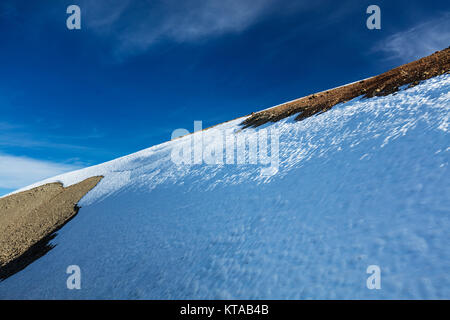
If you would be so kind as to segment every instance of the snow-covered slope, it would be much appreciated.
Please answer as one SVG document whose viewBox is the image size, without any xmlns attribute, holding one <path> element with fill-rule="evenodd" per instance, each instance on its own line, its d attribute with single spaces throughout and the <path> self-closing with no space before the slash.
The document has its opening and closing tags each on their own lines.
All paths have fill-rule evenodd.
<svg viewBox="0 0 450 320">
<path fill-rule="evenodd" d="M 183 299 L 234 298 L 246 299 L 325 298 L 361 299 L 368 298 L 450 298 L 450 251 L 449 247 L 450 213 L 450 190 L 448 165 L 450 148 L 448 131 L 450 95 L 450 75 L 443 75 L 392 95 L 364 100 L 357 99 L 337 106 L 325 113 L 295 123 L 292 117 L 264 127 L 279 132 L 279 172 L 271 176 L 261 175 L 261 166 L 253 164 L 193 165 L 176 165 L 170 157 L 173 149 L 189 142 L 192 136 L 186 136 L 107 163 L 59 176 L 29 187 L 55 181 L 70 185 L 95 175 L 103 175 L 104 179 L 80 201 L 80 213 L 61 230 L 53 241 L 56 247 L 24 270 L 0 283 L 0 298 L 118 298 Z M 69 290 L 66 286 L 68 265 L 79 265 L 82 273 L 82 290 Z M 381 290 L 369 290 L 366 286 L 368 265 L 378 265 L 381 270 Z M 215 127 L 221 130 L 234 130 L 237 137 L 246 133 L 239 126 L 242 118 Z M 203 133 L 206 148 L 215 142 L 210 129 Z"/>
</svg>

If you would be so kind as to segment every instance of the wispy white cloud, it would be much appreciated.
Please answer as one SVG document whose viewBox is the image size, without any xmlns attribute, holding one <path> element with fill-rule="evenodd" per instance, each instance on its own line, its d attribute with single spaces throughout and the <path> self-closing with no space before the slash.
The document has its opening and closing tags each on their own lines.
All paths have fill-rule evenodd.
<svg viewBox="0 0 450 320">
<path fill-rule="evenodd" d="M 242 32 L 259 21 L 269 13 L 280 12 L 292 12 L 309 8 L 317 5 L 304 2 L 299 2 L 294 5 L 290 4 L 284 4 L 275 0 L 191 0 L 181 1 L 177 0 L 151 1 L 110 0 L 106 1 L 85 1 L 80 4 L 87 16 L 84 20 L 88 29 L 99 35 L 108 37 L 113 41 L 115 53 L 119 58 L 142 53 L 159 41 L 173 41 L 178 43 L 191 42 L 210 37 L 219 36 L 225 34 Z M 287 7 L 283 11 L 282 6 Z"/>
<path fill-rule="evenodd" d="M 449 46 L 450 32 L 450 12 L 447 12 L 442 16 L 407 30 L 393 34 L 384 40 L 376 44 L 372 51 L 384 52 L 389 59 L 395 59 L 400 60 L 403 62 L 409 62 L 431 54 L 436 51 L 441 50 Z"/>
<path fill-rule="evenodd" d="M 75 165 L 59 163 L 34 159 L 26 157 L 21 157 L 5 154 L 0 154 L 0 188 L 11 189 L 17 189 L 56 175 L 78 169 L 80 168 Z"/>
</svg>

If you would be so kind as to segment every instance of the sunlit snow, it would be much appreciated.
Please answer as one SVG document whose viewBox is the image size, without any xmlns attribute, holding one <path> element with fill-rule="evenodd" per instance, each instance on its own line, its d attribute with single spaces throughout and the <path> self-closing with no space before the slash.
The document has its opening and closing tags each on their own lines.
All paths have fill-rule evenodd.
<svg viewBox="0 0 450 320">
<path fill-rule="evenodd" d="M 104 164 L 62 175 L 29 187 L 60 180 L 67 186 L 94 175 L 105 175 L 101 183 L 81 200 L 79 214 L 61 230 L 53 241 L 56 247 L 24 270 L 0 283 L 0 298 L 40 298 L 225 299 L 305 299 L 310 298 L 373 299 L 450 298 L 450 204 L 449 163 L 450 137 L 448 131 L 450 99 L 450 75 L 443 75 L 385 97 L 353 100 L 336 106 L 328 112 L 295 123 L 293 117 L 262 127 L 276 129 L 279 134 L 280 172 L 270 177 L 261 176 L 261 165 L 175 165 L 171 160 L 171 150 L 177 144 L 188 143 L 189 135 Z M 70 265 L 79 265 L 82 273 L 82 290 L 68 290 L 66 268 Z M 378 265 L 381 270 L 381 290 L 369 290 L 366 286 L 368 265 Z M 220 125 L 218 129 L 234 129 L 240 136 L 242 118 Z M 208 130 L 203 134 L 208 142 Z"/>
</svg>

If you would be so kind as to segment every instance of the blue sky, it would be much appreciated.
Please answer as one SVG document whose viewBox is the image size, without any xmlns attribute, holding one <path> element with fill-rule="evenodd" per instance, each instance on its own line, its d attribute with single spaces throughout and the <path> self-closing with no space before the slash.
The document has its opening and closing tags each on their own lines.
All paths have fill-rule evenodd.
<svg viewBox="0 0 450 320">
<path fill-rule="evenodd" d="M 0 8 L 0 195 L 44 178 L 75 169 L 104 162 L 169 140 L 173 130 L 180 128 L 193 129 L 193 120 L 202 120 L 205 127 L 225 121 L 315 92 L 378 74 L 446 47 L 450 44 L 450 3 L 446 1 L 327 1 L 234 0 L 152 1 L 112 0 L 107 1 L 1 0 Z M 76 3 L 81 9 L 81 30 L 67 30 L 66 25 L 66 7 Z M 367 30 L 366 25 L 366 7 L 376 3 L 381 9 L 381 30 Z"/>
</svg>

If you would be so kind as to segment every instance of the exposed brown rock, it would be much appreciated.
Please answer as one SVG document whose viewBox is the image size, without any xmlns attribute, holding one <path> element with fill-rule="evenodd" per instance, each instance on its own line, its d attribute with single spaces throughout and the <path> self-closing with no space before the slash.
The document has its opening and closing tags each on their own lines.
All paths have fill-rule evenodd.
<svg viewBox="0 0 450 320">
<path fill-rule="evenodd" d="M 398 91 L 399 87 L 406 85 L 414 86 L 427 79 L 446 73 L 450 72 L 450 47 L 429 56 L 401 66 L 374 77 L 344 86 L 311 95 L 250 115 L 242 124 L 244 128 L 251 127 L 257 127 L 269 122 L 275 122 L 292 115 L 298 114 L 295 119 L 299 121 L 316 114 L 324 112 L 330 109 L 337 104 L 351 100 L 361 95 L 365 98 L 371 98 L 377 96 L 384 96 Z"/>
<path fill-rule="evenodd" d="M 48 243 L 55 236 L 55 232 L 76 215 L 79 209 L 77 203 L 85 194 L 95 187 L 102 178 L 98 176 L 89 178 L 79 183 L 66 188 L 60 183 L 51 183 L 33 189 L 8 196 L 0 199 L 0 281 L 21 270 L 52 248 Z"/>
</svg>

